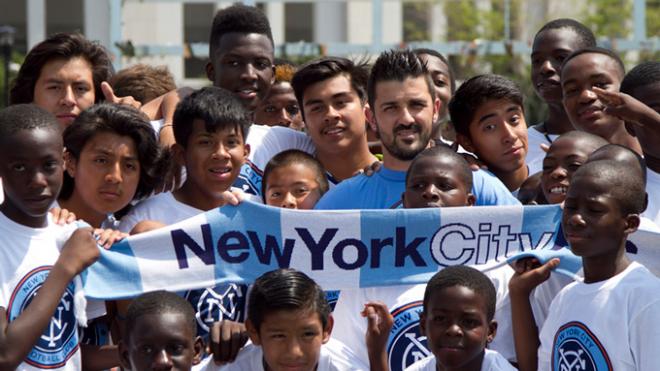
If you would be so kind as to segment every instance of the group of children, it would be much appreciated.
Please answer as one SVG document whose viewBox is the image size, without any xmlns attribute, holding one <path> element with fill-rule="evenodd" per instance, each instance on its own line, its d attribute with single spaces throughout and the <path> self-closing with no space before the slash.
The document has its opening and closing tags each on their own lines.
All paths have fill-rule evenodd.
<svg viewBox="0 0 660 371">
<path fill-rule="evenodd" d="M 527 128 L 521 89 L 507 77 L 485 74 L 467 79 L 458 87 L 447 59 L 430 49 L 384 51 L 371 66 L 339 57 L 322 57 L 298 67 L 274 60 L 274 47 L 268 19 L 255 7 L 236 5 L 218 11 L 212 24 L 207 75 L 214 85 L 196 91 L 173 89 L 169 82 L 136 84 L 142 73 L 157 81 L 162 71 L 121 71 L 126 78 L 113 78 L 109 58 L 101 47 L 76 34 L 58 34 L 35 46 L 27 55 L 11 90 L 11 106 L 0 111 L 0 172 L 5 200 L 0 206 L 0 227 L 5 237 L 0 246 L 0 369 L 138 369 L 305 370 L 660 370 L 660 359 L 652 351 L 660 346 L 660 279 L 626 253 L 626 238 L 640 227 L 657 230 L 660 218 L 660 62 L 645 62 L 625 73 L 624 64 L 613 51 L 596 47 L 593 33 L 579 22 L 565 18 L 549 22 L 534 37 L 531 57 L 533 86 L 548 106 L 548 120 Z M 150 292 L 131 300 L 82 304 L 79 275 L 99 257 L 97 244 L 106 248 L 126 236 L 159 228 L 243 199 L 291 209 L 373 209 L 459 207 L 491 205 L 563 204 L 562 231 L 574 254 L 582 258 L 583 283 L 550 273 L 560 262 L 523 259 L 510 267 L 484 272 L 465 266 L 443 268 L 426 284 L 324 292 L 311 278 L 292 268 L 266 273 L 249 286 L 232 283 L 180 293 Z M 380 145 L 370 146 L 369 135 L 375 135 Z M 160 93 L 144 92 L 158 86 Z"/>
</svg>

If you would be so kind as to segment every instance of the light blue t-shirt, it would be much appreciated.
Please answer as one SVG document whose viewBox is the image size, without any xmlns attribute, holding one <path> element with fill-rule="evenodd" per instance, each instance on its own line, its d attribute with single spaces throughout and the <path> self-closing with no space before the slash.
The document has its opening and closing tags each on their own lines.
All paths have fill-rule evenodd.
<svg viewBox="0 0 660 371">
<path fill-rule="evenodd" d="M 383 167 L 371 176 L 359 175 L 343 181 L 324 195 L 316 205 L 314 209 L 382 209 L 397 208 L 401 202 L 401 196 L 405 189 L 405 171 L 396 171 Z M 473 173 L 473 182 L 472 193 L 476 196 L 476 206 L 499 205 L 520 205 L 520 203 L 511 193 L 498 178 L 491 173 L 483 170 L 478 170 Z"/>
</svg>

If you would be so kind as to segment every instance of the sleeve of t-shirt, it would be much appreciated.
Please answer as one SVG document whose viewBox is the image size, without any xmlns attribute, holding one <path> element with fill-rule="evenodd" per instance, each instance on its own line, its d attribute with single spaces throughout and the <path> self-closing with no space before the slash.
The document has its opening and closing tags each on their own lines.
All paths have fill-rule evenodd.
<svg viewBox="0 0 660 371">
<path fill-rule="evenodd" d="M 660 348 L 660 312 L 660 300 L 655 300 L 640 310 L 631 321 L 629 337 L 631 352 L 635 361 L 635 370 L 660 370 L 660 358 L 657 353 Z"/>
<path fill-rule="evenodd" d="M 334 322 L 332 337 L 345 345 L 359 359 L 364 363 L 368 363 L 368 354 L 365 341 L 365 337 L 367 326 L 367 320 L 360 315 L 366 300 L 365 289 L 347 289 L 342 291 L 333 312 Z"/>
<path fill-rule="evenodd" d="M 315 205 L 314 209 L 323 210 L 332 210 L 343 209 L 344 193 L 341 189 L 343 187 L 337 186 L 324 194 L 319 201 Z"/>
<path fill-rule="evenodd" d="M 476 206 L 502 205 L 520 205 L 520 203 L 496 176 L 481 169 L 473 172 L 473 184 L 472 191 L 476 198 Z"/>
</svg>

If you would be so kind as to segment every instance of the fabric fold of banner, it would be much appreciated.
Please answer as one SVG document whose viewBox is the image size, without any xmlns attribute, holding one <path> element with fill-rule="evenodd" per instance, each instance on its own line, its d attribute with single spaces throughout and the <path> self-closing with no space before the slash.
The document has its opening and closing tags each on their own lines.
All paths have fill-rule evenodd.
<svg viewBox="0 0 660 371">
<path fill-rule="evenodd" d="M 507 258 L 524 251 L 543 249 L 560 249 L 566 245 L 560 230 L 561 209 L 556 206 L 467 207 L 463 208 L 400 210 L 301 211 L 276 208 L 243 201 L 239 206 L 225 206 L 161 229 L 130 237 L 116 244 L 109 250 L 102 250 L 100 260 L 89 268 L 83 276 L 85 292 L 88 298 L 108 300 L 133 297 L 143 292 L 161 289 L 177 291 L 208 287 L 227 282 L 250 283 L 265 272 L 278 268 L 291 267 L 305 272 L 327 290 L 422 283 L 443 267 L 455 265 L 471 265 L 485 271 L 506 264 Z"/>
</svg>

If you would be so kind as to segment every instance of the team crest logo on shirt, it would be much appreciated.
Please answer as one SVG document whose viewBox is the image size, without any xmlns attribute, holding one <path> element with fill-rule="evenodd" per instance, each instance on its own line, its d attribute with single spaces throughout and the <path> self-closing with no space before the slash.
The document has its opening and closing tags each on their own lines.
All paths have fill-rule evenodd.
<svg viewBox="0 0 660 371">
<path fill-rule="evenodd" d="M 67 287 L 49 323 L 33 348 L 25 359 L 26 363 L 38 368 L 46 369 L 63 367 L 70 358 L 74 355 L 78 348 L 77 324 L 74 313 L 74 286 L 71 282 Z M 10 299 L 7 311 L 10 322 L 16 319 L 31 303 L 46 279 L 52 267 L 44 266 L 35 269 L 28 273 L 17 285 Z"/>
<path fill-rule="evenodd" d="M 552 354 L 552 370 L 557 371 L 609 371 L 613 370 L 610 360 L 605 350 L 600 342 L 588 328 L 587 326 L 579 322 L 569 322 L 563 326 L 558 330 L 554 340 Z"/>
<path fill-rule="evenodd" d="M 239 175 L 232 186 L 239 188 L 246 193 L 256 195 L 258 196 L 261 195 L 261 190 L 262 172 L 253 164 L 248 160 L 241 167 Z"/>
<path fill-rule="evenodd" d="M 186 294 L 186 298 L 193 306 L 196 310 L 196 316 L 198 327 L 200 334 L 204 335 L 208 333 L 212 323 L 221 320 L 226 320 L 243 322 L 244 318 L 246 286 L 235 284 L 227 284 L 201 290 L 196 290 L 190 291 Z"/>
<path fill-rule="evenodd" d="M 415 301 L 394 309 L 391 313 L 394 319 L 393 326 L 389 337 L 387 346 L 389 366 L 392 371 L 397 371 L 402 370 L 416 362 L 431 355 L 427 347 L 427 341 L 425 336 L 420 335 L 419 326 L 420 313 L 423 311 L 423 301 Z"/>
<path fill-rule="evenodd" d="M 340 294 L 340 290 L 328 290 L 330 291 L 325 291 L 326 301 L 327 301 L 329 306 L 330 306 L 331 311 L 334 311 L 337 302 Z"/>
</svg>

